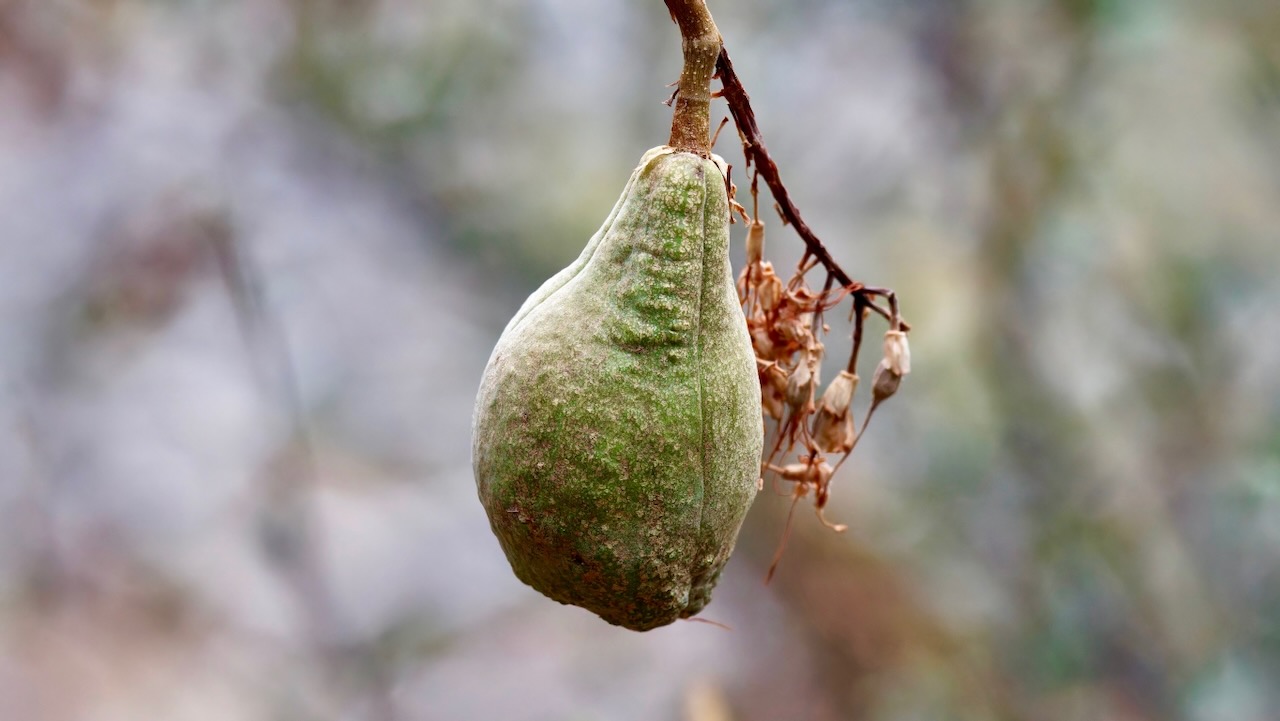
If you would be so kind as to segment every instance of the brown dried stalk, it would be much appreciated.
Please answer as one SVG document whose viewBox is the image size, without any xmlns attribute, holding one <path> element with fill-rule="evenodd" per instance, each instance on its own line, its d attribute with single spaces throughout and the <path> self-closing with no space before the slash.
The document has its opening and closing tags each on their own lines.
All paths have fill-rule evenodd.
<svg viewBox="0 0 1280 721">
<path fill-rule="evenodd" d="M 901 318 L 896 295 L 891 289 L 868 286 L 851 278 L 838 264 L 799 213 L 762 138 L 748 95 L 737 75 L 703 0 L 664 0 L 683 35 L 684 67 L 674 101 L 671 146 L 703 155 L 709 155 L 709 98 L 724 97 L 738 129 L 751 178 L 752 213 L 733 200 L 734 185 L 726 179 L 732 207 L 748 224 L 747 263 L 738 281 L 738 291 L 757 360 L 764 416 L 774 419 L 776 439 L 761 465 L 761 473 L 791 484 L 792 504 L 783 536 L 766 578 L 771 578 L 784 551 L 796 502 L 812 493 L 818 518 L 827 527 L 842 532 L 846 526 L 828 521 L 824 514 L 833 475 L 854 450 L 878 405 L 892 395 L 910 366 L 905 336 L 911 327 Z M 764 178 L 784 223 L 793 227 L 806 245 L 806 251 L 786 285 L 763 258 L 764 226 L 759 214 L 758 180 Z M 890 322 L 885 341 L 885 355 L 872 382 L 872 401 L 860 429 L 855 430 L 852 403 L 858 386 L 857 359 L 862 345 L 865 314 L 875 312 Z M 820 338 L 828 331 L 822 314 L 842 302 L 846 295 L 852 298 L 853 345 L 846 368 L 819 397 L 819 371 L 825 347 Z M 827 274 L 820 294 L 810 289 L 804 275 L 820 264 Z M 712 96 L 708 88 L 712 77 L 721 79 L 722 89 Z M 794 453 L 798 462 L 778 466 L 774 460 Z M 827 462 L 825 454 L 839 457 L 834 467 Z M 714 51 L 714 77 L 707 58 Z M 884 297 L 888 309 L 876 303 Z"/>
<path fill-rule="evenodd" d="M 776 202 L 784 223 L 791 225 L 804 242 L 807 250 L 847 292 L 861 300 L 855 302 L 876 312 L 887 319 L 891 319 L 892 309 L 887 311 L 876 304 L 873 299 L 878 296 L 887 297 L 891 305 L 896 305 L 896 296 L 891 289 L 869 287 L 851 278 L 832 257 L 823 243 L 802 218 L 781 178 L 779 171 L 765 144 L 747 93 L 735 71 L 726 48 L 721 45 L 716 65 L 716 77 L 723 83 L 720 95 L 725 99 L 741 136 L 743 148 L 749 167 L 754 163 L 755 171 L 764 180 Z M 910 330 L 909 324 L 902 320 L 903 330 Z"/>
<path fill-rule="evenodd" d="M 748 167 L 754 164 L 756 173 L 764 179 L 786 224 L 791 225 L 806 245 L 806 261 L 810 255 L 833 276 L 847 294 L 853 295 L 858 306 L 868 308 L 890 321 L 895 315 L 896 297 L 891 289 L 870 287 L 851 278 L 835 260 L 822 242 L 800 215 L 763 140 L 747 92 L 737 75 L 719 32 L 704 0 L 664 0 L 681 33 L 684 64 L 675 97 L 670 146 L 705 156 L 710 152 L 710 79 L 719 78 L 723 89 L 714 95 L 725 98 L 741 137 Z M 875 302 L 876 297 L 887 297 L 891 307 L 888 311 Z M 909 331 L 910 325 L 899 319 L 902 330 Z"/>
</svg>

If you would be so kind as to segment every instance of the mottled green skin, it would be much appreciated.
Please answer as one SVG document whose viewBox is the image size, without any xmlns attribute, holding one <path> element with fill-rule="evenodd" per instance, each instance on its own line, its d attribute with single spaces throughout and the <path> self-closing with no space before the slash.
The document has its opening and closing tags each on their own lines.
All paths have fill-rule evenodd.
<svg viewBox="0 0 1280 721">
<path fill-rule="evenodd" d="M 734 288 L 728 256 L 728 209 L 723 175 L 716 162 L 661 146 L 646 153 L 608 219 L 573 264 L 549 280 L 526 302 L 504 331 L 485 370 L 477 401 L 473 438 L 473 461 L 479 494 L 494 530 L 518 578 L 549 597 L 593 611 L 610 623 L 644 631 L 695 614 L 706 605 L 756 490 L 762 443 L 762 421 L 754 356 Z"/>
</svg>

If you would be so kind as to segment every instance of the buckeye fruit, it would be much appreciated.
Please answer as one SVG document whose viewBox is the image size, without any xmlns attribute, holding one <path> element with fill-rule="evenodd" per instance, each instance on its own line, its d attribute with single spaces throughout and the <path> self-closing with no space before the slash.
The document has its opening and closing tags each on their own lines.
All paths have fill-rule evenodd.
<svg viewBox="0 0 1280 721">
<path fill-rule="evenodd" d="M 757 489 L 763 432 L 756 360 L 734 286 L 728 254 L 729 221 L 724 162 L 662 146 L 645 153 L 611 213 L 574 262 L 543 284 L 522 306 L 504 330 L 485 369 L 476 403 L 473 430 L 473 466 L 479 494 L 493 529 L 517 578 L 554 600 L 588 609 L 610 623 L 643 632 L 698 613 L 708 602 Z"/>
</svg>

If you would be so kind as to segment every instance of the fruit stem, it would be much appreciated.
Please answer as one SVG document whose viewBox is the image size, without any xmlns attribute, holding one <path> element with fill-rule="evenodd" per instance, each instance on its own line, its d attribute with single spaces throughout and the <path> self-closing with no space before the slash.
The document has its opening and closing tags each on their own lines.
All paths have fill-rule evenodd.
<svg viewBox="0 0 1280 721">
<path fill-rule="evenodd" d="M 684 62 L 675 101 L 669 145 L 678 150 L 692 152 L 706 158 L 710 153 L 710 84 L 723 41 L 704 0 L 665 0 L 672 17 L 680 29 Z"/>
</svg>

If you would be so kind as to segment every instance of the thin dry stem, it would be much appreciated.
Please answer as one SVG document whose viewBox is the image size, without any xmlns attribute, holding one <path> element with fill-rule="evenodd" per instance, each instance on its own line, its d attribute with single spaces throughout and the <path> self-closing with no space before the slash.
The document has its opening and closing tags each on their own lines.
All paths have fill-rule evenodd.
<svg viewBox="0 0 1280 721">
<path fill-rule="evenodd" d="M 766 574 L 765 584 L 770 583 L 784 554 L 791 530 L 795 509 L 800 499 L 804 494 L 799 486 L 792 492 L 793 500 L 789 510 L 780 542 Z"/>
<path fill-rule="evenodd" d="M 824 526 L 838 532 L 848 527 L 827 520 L 823 511 L 830 497 L 830 481 L 858 444 L 879 404 L 896 391 L 896 384 L 907 371 L 905 334 L 911 327 L 901 316 L 897 297 L 892 289 L 865 285 L 844 271 L 799 213 L 762 138 L 750 100 L 735 71 L 704 0 L 664 0 L 683 37 L 684 66 L 676 95 L 670 145 L 706 157 L 715 141 L 710 136 L 710 99 L 724 97 L 740 137 L 751 180 L 751 215 L 736 201 L 732 206 L 748 224 L 747 262 L 736 284 L 757 361 L 764 415 L 774 420 L 774 441 L 761 464 L 761 479 L 772 472 L 775 489 L 780 481 L 793 482 L 791 506 L 780 543 L 765 579 L 771 580 L 784 552 L 798 501 L 813 492 L 817 517 Z M 895 370 L 893 389 L 878 386 L 861 428 L 853 434 L 852 418 L 858 354 L 861 349 L 866 315 L 873 312 L 884 318 L 901 342 L 902 367 Z M 825 408 L 826 417 L 817 415 L 818 373 L 825 350 L 821 339 L 829 330 L 822 316 L 848 297 L 852 296 L 853 343 L 846 369 L 855 382 L 835 408 Z M 764 230 L 758 194 L 758 181 L 763 177 L 784 226 L 792 226 L 807 248 L 791 277 L 784 283 L 764 257 Z M 806 274 L 820 265 L 826 271 L 821 292 L 815 293 L 806 282 Z M 833 441 L 830 431 L 831 416 L 848 425 L 848 433 Z M 834 468 L 823 459 L 823 450 L 840 453 Z M 794 453 L 799 462 L 780 466 L 774 462 Z M 723 82 L 720 90 L 712 94 L 709 81 L 716 76 Z M 824 423 L 821 439 L 810 429 Z M 736 188 L 726 177 L 726 187 L 731 197 Z"/>
<path fill-rule="evenodd" d="M 779 171 L 765 144 L 747 93 L 736 73 L 726 49 L 720 46 L 716 67 L 717 76 L 724 86 L 720 94 L 725 98 L 743 141 L 743 148 L 749 164 L 754 163 L 756 173 L 764 179 L 776 201 L 776 207 L 785 224 L 792 226 L 807 246 L 807 255 L 812 255 L 841 285 L 846 291 L 860 298 L 867 307 L 888 319 L 895 315 L 876 304 L 872 299 L 886 294 L 886 289 L 868 287 L 852 278 L 836 262 L 822 242 L 802 218 L 781 179 Z M 910 330 L 910 325 L 902 321 L 902 330 Z"/>
</svg>

